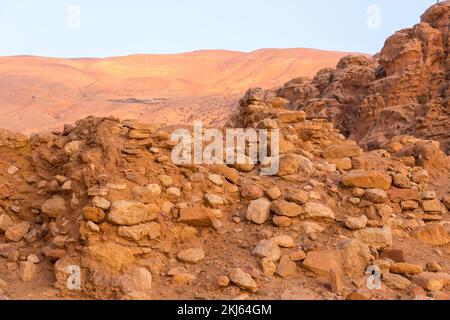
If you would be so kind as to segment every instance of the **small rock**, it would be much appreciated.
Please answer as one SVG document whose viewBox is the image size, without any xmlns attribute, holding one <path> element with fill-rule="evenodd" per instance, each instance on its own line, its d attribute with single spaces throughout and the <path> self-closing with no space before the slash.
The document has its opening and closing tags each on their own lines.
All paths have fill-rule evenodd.
<svg viewBox="0 0 450 320">
<path fill-rule="evenodd" d="M 309 197 L 309 193 L 303 190 L 298 190 L 294 192 L 290 192 L 288 196 L 288 200 L 291 202 L 293 202 L 299 205 L 303 205 L 304 204 L 308 201 Z"/>
<path fill-rule="evenodd" d="M 263 258 L 261 262 L 261 264 L 264 274 L 268 276 L 272 276 L 274 275 L 277 268 L 276 264 L 270 259 L 268 258 Z"/>
<path fill-rule="evenodd" d="M 104 210 L 108 210 L 111 206 L 111 202 L 104 198 L 97 196 L 92 199 L 92 205 L 99 208 Z"/>
<path fill-rule="evenodd" d="M 273 237 L 271 240 L 275 243 L 280 247 L 285 248 L 291 248 L 295 246 L 293 238 L 287 235 L 281 235 L 279 236 Z"/>
<path fill-rule="evenodd" d="M 166 194 L 169 199 L 175 200 L 181 197 L 181 192 L 179 188 L 173 187 L 171 187 L 166 190 Z"/>
<path fill-rule="evenodd" d="M 260 198 L 260 199 L 252 201 L 251 202 L 247 210 L 247 212 L 246 216 L 248 220 L 256 224 L 263 224 L 267 221 L 270 216 L 271 210 L 271 203 L 268 199 L 264 198 Z"/>
<path fill-rule="evenodd" d="M 177 257 L 179 261 L 195 264 L 205 259 L 205 254 L 202 248 L 192 248 L 190 249 L 184 250 L 179 253 L 178 253 Z"/>
<path fill-rule="evenodd" d="M 219 277 L 217 282 L 218 282 L 219 287 L 227 287 L 230 283 L 230 278 L 227 276 L 221 276 Z"/>
<path fill-rule="evenodd" d="M 28 232 L 30 228 L 30 223 L 26 222 L 23 222 L 18 224 L 8 227 L 5 232 L 5 238 L 7 241 L 14 242 L 19 242 Z"/>
<path fill-rule="evenodd" d="M 249 274 L 245 272 L 241 269 L 240 268 L 236 268 L 231 271 L 229 275 L 230 281 L 232 282 L 242 289 L 251 291 L 252 292 L 256 292 L 258 288 L 257 287 L 256 283 Z"/>
<path fill-rule="evenodd" d="M 12 166 L 8 168 L 7 173 L 10 175 L 14 175 L 21 170 L 19 168 L 15 166 Z"/>
<path fill-rule="evenodd" d="M 345 288 L 345 286 L 343 276 L 341 270 L 337 268 L 333 268 L 330 272 L 330 277 L 331 291 L 335 294 L 340 294 Z"/>
<path fill-rule="evenodd" d="M 423 272 L 423 268 L 421 265 L 417 265 L 409 263 L 395 263 L 390 265 L 390 271 L 391 273 L 400 274 L 407 274 L 414 275 Z"/>
<path fill-rule="evenodd" d="M 64 198 L 57 196 L 53 198 L 48 200 L 43 204 L 40 211 L 52 218 L 56 218 L 67 213 L 67 210 Z"/>
<path fill-rule="evenodd" d="M 369 171 L 365 170 L 354 170 L 344 175 L 343 180 L 343 185 L 351 187 L 357 187 L 367 189 L 379 189 L 386 190 L 390 188 L 392 183 L 392 177 L 382 172 L 373 170 Z"/>
<path fill-rule="evenodd" d="M 148 205 L 148 206 L 136 201 L 119 200 L 114 202 L 111 206 L 111 208 L 107 218 L 109 221 L 118 225 L 124 225 L 128 226 L 135 225 L 140 223 L 147 222 L 154 220 L 159 212 L 159 208 L 154 205 Z"/>
<path fill-rule="evenodd" d="M 105 218 L 105 214 L 103 210 L 101 208 L 95 207 L 86 207 L 84 208 L 83 209 L 83 215 L 84 219 L 98 223 L 102 222 Z"/>
<path fill-rule="evenodd" d="M 439 200 L 438 199 L 435 199 L 431 200 L 422 200 L 420 203 L 422 207 L 425 212 L 442 212 L 442 208 L 443 209 Z"/>
<path fill-rule="evenodd" d="M 33 254 L 29 254 L 31 255 L 28 255 L 27 260 L 28 261 L 35 264 L 38 264 L 40 261 L 37 255 Z"/>
<path fill-rule="evenodd" d="M 21 262 L 20 263 L 20 277 L 23 282 L 27 282 L 31 281 L 35 274 L 37 269 L 35 264 L 31 262 L 27 261 L 23 261 Z"/>
<path fill-rule="evenodd" d="M 280 248 L 274 241 L 270 240 L 261 240 L 258 244 L 253 251 L 253 254 L 262 258 L 268 258 L 275 262 L 279 260 L 281 256 L 281 250 Z"/>
<path fill-rule="evenodd" d="M 305 206 L 304 205 L 304 210 L 305 218 L 317 219 L 320 218 L 335 219 L 335 215 L 333 211 L 328 207 L 320 203 L 314 202 L 307 202 Z"/>
<path fill-rule="evenodd" d="M 353 230 L 357 230 L 364 229 L 367 225 L 368 220 L 366 216 L 364 215 L 362 215 L 362 216 L 358 218 L 348 217 L 345 222 L 345 226 L 350 229 Z"/>
<path fill-rule="evenodd" d="M 410 287 L 412 283 L 407 279 L 399 275 L 390 273 L 387 273 L 383 275 L 383 282 L 389 287 L 393 289 L 400 290 L 406 290 Z"/>
<path fill-rule="evenodd" d="M 250 200 L 255 200 L 263 197 L 264 195 L 263 189 L 260 187 L 256 185 L 245 185 L 241 190 L 241 195 L 243 199 Z"/>
<path fill-rule="evenodd" d="M 283 278 L 287 278 L 295 274 L 297 267 L 296 263 L 292 261 L 289 257 L 290 256 L 282 256 L 276 270 L 276 274 L 281 277 Z"/>
<path fill-rule="evenodd" d="M 450 275 L 447 273 L 440 272 L 436 273 L 430 272 L 423 272 L 415 277 L 411 280 L 426 290 L 431 291 L 439 291 L 443 289 L 449 282 L 450 284 Z"/>
<path fill-rule="evenodd" d="M 368 228 L 356 231 L 355 230 L 354 237 L 357 239 L 378 250 L 387 248 L 392 246 L 393 242 L 391 228 L 389 227 L 382 228 Z"/>
<path fill-rule="evenodd" d="M 207 194 L 206 193 L 205 198 L 207 202 L 212 208 L 216 208 L 225 204 L 224 200 L 222 197 L 215 194 Z"/>
<path fill-rule="evenodd" d="M 216 174 L 212 174 L 208 176 L 208 179 L 214 184 L 218 186 L 222 186 L 223 185 L 223 181 L 221 177 L 222 176 L 220 176 Z"/>
<path fill-rule="evenodd" d="M 279 188 L 278 187 L 274 187 L 269 189 L 265 192 L 267 197 L 271 200 L 273 201 L 276 200 L 281 197 L 282 194 Z"/>
<path fill-rule="evenodd" d="M 428 224 L 425 226 L 419 228 L 415 230 L 415 234 L 418 240 L 424 244 L 439 246 L 445 245 L 450 243 L 450 235 L 448 231 L 440 224 Z"/>
<path fill-rule="evenodd" d="M 302 207 L 296 204 L 297 203 L 290 202 L 283 200 L 277 200 L 271 203 L 271 210 L 276 214 L 282 216 L 291 217 L 289 218 L 300 216 L 302 213 Z"/>
<path fill-rule="evenodd" d="M 370 201 L 374 203 L 385 203 L 389 201 L 388 195 L 387 194 L 384 190 L 378 189 L 369 189 L 365 191 L 365 196 L 368 201 Z"/>
<path fill-rule="evenodd" d="M 443 269 L 441 265 L 437 262 L 436 261 L 432 261 L 432 262 L 427 263 L 426 267 L 429 272 L 439 272 L 443 271 Z"/>
<path fill-rule="evenodd" d="M 304 251 L 300 250 L 301 251 L 297 251 L 290 254 L 290 259 L 295 262 L 303 261 L 306 257 L 306 253 Z"/>
<path fill-rule="evenodd" d="M 100 231 L 100 227 L 92 221 L 88 221 L 86 224 L 86 228 L 90 231 L 92 232 L 99 233 Z"/>
</svg>

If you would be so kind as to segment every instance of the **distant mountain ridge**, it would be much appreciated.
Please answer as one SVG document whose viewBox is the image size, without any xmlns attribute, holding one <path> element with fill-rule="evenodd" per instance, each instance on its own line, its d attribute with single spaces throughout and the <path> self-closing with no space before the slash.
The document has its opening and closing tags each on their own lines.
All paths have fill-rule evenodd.
<svg viewBox="0 0 450 320">
<path fill-rule="evenodd" d="M 107 58 L 75 58 L 71 59 L 28 56 L 0 57 L 0 127 L 28 133 L 54 128 L 66 122 L 71 122 L 90 114 L 99 115 L 115 115 L 123 118 L 136 117 L 167 124 L 180 122 L 184 123 L 194 115 L 210 123 L 222 123 L 239 97 L 249 87 L 271 88 L 299 75 L 309 77 L 314 75 L 320 68 L 334 66 L 337 61 L 349 53 L 308 49 L 262 49 L 251 52 L 244 52 L 220 50 L 206 50 L 175 54 L 139 54 L 127 56 Z M 156 101 L 159 103 L 142 103 L 138 101 Z"/>
</svg>

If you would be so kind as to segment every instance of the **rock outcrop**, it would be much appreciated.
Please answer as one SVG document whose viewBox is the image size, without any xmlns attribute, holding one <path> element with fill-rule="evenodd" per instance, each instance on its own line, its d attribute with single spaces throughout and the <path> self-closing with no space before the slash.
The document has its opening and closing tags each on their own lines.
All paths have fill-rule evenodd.
<svg viewBox="0 0 450 320">
<path fill-rule="evenodd" d="M 288 82 L 281 89 L 270 93 L 286 100 L 289 109 L 305 111 L 308 118 L 322 118 L 333 122 L 345 136 L 357 141 L 365 148 L 371 150 L 385 145 L 396 135 L 409 135 L 425 140 L 434 140 L 439 142 L 443 151 L 449 154 L 450 150 L 450 1 L 443 1 L 427 10 L 422 16 L 420 23 L 411 28 L 398 31 L 387 40 L 382 50 L 371 59 L 361 56 L 348 56 L 341 59 L 335 69 L 326 68 L 318 72 L 314 79 L 300 78 Z"/>
</svg>

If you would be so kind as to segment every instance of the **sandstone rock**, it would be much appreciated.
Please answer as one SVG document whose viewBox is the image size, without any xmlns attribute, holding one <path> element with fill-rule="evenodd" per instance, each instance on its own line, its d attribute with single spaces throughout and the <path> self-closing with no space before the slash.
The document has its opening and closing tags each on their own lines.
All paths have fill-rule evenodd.
<svg viewBox="0 0 450 320">
<path fill-rule="evenodd" d="M 136 201 L 146 204 L 158 199 L 161 194 L 161 187 L 157 184 L 150 184 L 144 187 L 135 187 L 131 190 L 134 196 Z"/>
<path fill-rule="evenodd" d="M 20 264 L 20 277 L 23 282 L 28 282 L 32 280 L 35 274 L 37 269 L 35 264 L 31 262 L 27 261 L 21 261 Z"/>
<path fill-rule="evenodd" d="M 239 178 L 239 174 L 237 170 L 233 168 L 228 167 L 225 165 L 213 165 L 215 166 L 211 166 L 211 170 L 214 172 L 223 176 L 229 181 L 234 184 L 236 184 L 238 182 Z"/>
<path fill-rule="evenodd" d="M 154 220 L 159 212 L 159 209 L 154 205 L 148 205 L 148 206 L 136 201 L 119 200 L 114 202 L 111 207 L 110 211 L 107 217 L 110 222 L 120 225 L 130 226 Z"/>
<path fill-rule="evenodd" d="M 158 178 L 162 185 L 162 186 L 167 188 L 172 186 L 173 184 L 173 180 L 170 176 L 166 175 L 159 175 Z"/>
<path fill-rule="evenodd" d="M 288 154 L 281 157 L 279 163 L 279 167 L 278 176 L 282 176 L 293 175 L 301 172 L 307 175 L 311 173 L 312 169 L 312 165 L 311 161 L 307 158 L 303 156 L 295 154 Z"/>
<path fill-rule="evenodd" d="M 337 159 L 328 159 L 327 161 L 335 165 L 337 170 L 351 170 L 353 167 L 352 160 L 349 158 L 339 158 Z"/>
<path fill-rule="evenodd" d="M 236 268 L 231 271 L 229 275 L 230 280 L 236 285 L 242 289 L 251 291 L 252 292 L 256 292 L 258 288 L 257 285 L 250 275 L 239 268 Z"/>
<path fill-rule="evenodd" d="M 214 194 L 207 194 L 206 193 L 205 198 L 207 202 L 212 208 L 216 208 L 221 206 L 225 204 L 224 200 L 221 196 Z"/>
<path fill-rule="evenodd" d="M 342 273 L 341 272 L 339 269 L 333 268 L 335 269 L 330 270 L 330 277 L 331 291 L 335 294 L 339 294 L 344 290 L 345 286 L 345 285 Z"/>
<path fill-rule="evenodd" d="M 344 175 L 343 180 L 343 185 L 351 187 L 358 187 L 368 189 L 381 189 L 386 190 L 390 188 L 392 183 L 392 178 L 389 176 L 379 171 L 354 170 Z"/>
<path fill-rule="evenodd" d="M 64 152 L 67 154 L 65 155 L 71 156 L 75 154 L 80 148 L 82 144 L 82 141 L 72 141 L 68 143 L 67 143 L 65 147 L 64 148 Z"/>
<path fill-rule="evenodd" d="M 294 240 L 291 236 L 285 235 L 282 235 L 271 238 L 271 240 L 274 242 L 280 247 L 285 248 L 293 248 L 295 245 Z"/>
<path fill-rule="evenodd" d="M 382 228 L 368 228 L 356 231 L 355 230 L 354 237 L 357 239 L 378 250 L 388 248 L 392 246 L 393 242 L 392 235 L 390 227 L 386 227 Z"/>
<path fill-rule="evenodd" d="M 90 231 L 92 232 L 99 233 L 100 231 L 100 227 L 98 225 L 91 221 L 88 221 L 86 224 L 86 228 Z"/>
<path fill-rule="evenodd" d="M 87 220 L 89 220 L 98 223 L 102 222 L 105 218 L 105 214 L 103 210 L 97 207 L 86 207 L 84 208 L 83 209 L 83 217 Z"/>
<path fill-rule="evenodd" d="M 320 233 L 324 231 L 326 229 L 319 224 L 314 222 L 305 221 L 302 225 L 302 229 L 304 233 L 309 235 L 311 234 Z"/>
<path fill-rule="evenodd" d="M 199 227 L 211 227 L 213 224 L 213 222 L 216 218 L 214 212 L 210 209 L 200 206 L 201 207 L 185 208 L 181 208 L 178 222 L 187 224 L 192 226 Z"/>
<path fill-rule="evenodd" d="M 1 214 L 0 217 L 0 231 L 5 232 L 7 228 L 14 224 L 12 220 L 9 216 L 5 214 Z"/>
<path fill-rule="evenodd" d="M 406 262 L 405 256 L 403 250 L 395 249 L 386 249 L 381 252 L 380 257 L 382 259 L 389 259 L 397 263 L 401 263 Z"/>
<path fill-rule="evenodd" d="M 21 170 L 19 168 L 15 166 L 12 166 L 8 168 L 7 173 L 10 175 L 14 175 Z"/>
<path fill-rule="evenodd" d="M 415 230 L 415 234 L 418 240 L 424 244 L 430 245 L 441 246 L 450 243 L 450 234 L 442 225 L 438 224 L 429 224 L 419 228 Z"/>
<path fill-rule="evenodd" d="M 278 187 L 275 187 L 268 189 L 265 193 L 268 198 L 273 201 L 276 200 L 281 197 L 282 194 L 279 188 Z"/>
<path fill-rule="evenodd" d="M 395 274 L 387 273 L 383 275 L 383 282 L 389 287 L 393 289 L 400 290 L 407 290 L 411 285 L 411 281 L 397 274 Z"/>
<path fill-rule="evenodd" d="M 298 190 L 296 191 L 290 192 L 288 196 L 288 200 L 291 202 L 293 202 L 299 205 L 303 205 L 304 204 L 308 201 L 309 197 L 309 196 L 308 192 L 302 190 Z"/>
<path fill-rule="evenodd" d="M 361 155 L 362 151 L 360 147 L 356 144 L 352 143 L 347 143 L 343 145 L 332 145 L 328 147 L 323 151 L 322 156 L 326 159 L 331 159 L 346 158 L 357 157 Z"/>
<path fill-rule="evenodd" d="M 326 218 L 329 219 L 335 219 L 335 215 L 333 211 L 328 207 L 320 203 L 314 202 L 308 202 L 304 207 L 304 214 L 305 218 L 318 219 Z"/>
<path fill-rule="evenodd" d="M 193 275 L 188 273 L 178 273 L 174 275 L 173 275 L 171 280 L 172 284 L 179 285 L 189 285 L 193 283 L 197 278 Z"/>
<path fill-rule="evenodd" d="M 306 253 L 304 251 L 300 250 L 301 251 L 297 251 L 290 254 L 290 259 L 295 262 L 303 261 L 306 257 Z"/>
<path fill-rule="evenodd" d="M 420 202 L 421 206 L 425 212 L 442 212 L 442 208 L 443 209 L 439 200 L 437 199 L 433 199 L 435 200 L 423 200 Z"/>
<path fill-rule="evenodd" d="M 380 189 L 367 189 L 365 195 L 366 199 L 374 203 L 385 203 L 389 201 L 389 199 L 385 191 Z"/>
<path fill-rule="evenodd" d="M 248 186 L 244 186 L 241 190 L 241 195 L 244 199 L 251 200 L 255 200 L 263 197 L 264 195 L 263 189 L 256 185 L 246 185 Z"/>
<path fill-rule="evenodd" d="M 288 257 L 290 256 L 282 256 L 276 270 L 276 274 L 281 277 L 283 278 L 287 278 L 295 274 L 297 267 L 297 265 Z"/>
<path fill-rule="evenodd" d="M 396 274 L 405 274 L 414 275 L 423 272 L 423 268 L 421 265 L 417 265 L 409 263 L 395 263 L 390 265 L 390 272 Z"/>
<path fill-rule="evenodd" d="M 260 198 L 260 199 L 252 201 L 251 202 L 247 210 L 247 212 L 246 216 L 248 220 L 256 224 L 263 224 L 269 219 L 271 210 L 271 203 L 268 199 L 264 198 Z"/>
<path fill-rule="evenodd" d="M 271 208 L 272 212 L 280 216 L 285 216 L 290 218 L 300 216 L 302 213 L 302 207 L 294 203 L 283 200 L 277 200 L 273 202 L 272 201 Z"/>
<path fill-rule="evenodd" d="M 292 219 L 288 217 L 275 215 L 273 216 L 272 217 L 272 221 L 274 225 L 281 228 L 282 227 L 289 227 L 292 223 Z"/>
<path fill-rule="evenodd" d="M 132 226 L 120 226 L 118 229 L 118 235 L 127 239 L 135 241 L 138 241 L 144 238 L 148 238 L 152 240 L 158 238 L 161 234 L 161 227 L 159 223 L 153 222 L 145 223 Z"/>
<path fill-rule="evenodd" d="M 386 191 L 388 195 L 388 196 L 392 202 L 398 203 L 402 201 L 419 201 L 419 196 L 418 192 L 412 189 L 391 189 Z"/>
<path fill-rule="evenodd" d="M 5 238 L 7 241 L 14 242 L 19 242 L 28 232 L 30 228 L 30 223 L 26 222 L 21 222 L 21 223 L 8 227 L 5 232 Z"/>
<path fill-rule="evenodd" d="M 265 275 L 269 276 L 273 276 L 275 274 L 277 267 L 276 265 L 271 259 L 267 258 L 263 258 L 261 262 L 261 266 Z"/>
<path fill-rule="evenodd" d="M 367 225 L 368 220 L 366 216 L 364 215 L 362 215 L 362 216 L 358 218 L 348 217 L 345 222 L 345 226 L 350 229 L 353 230 L 357 230 L 364 229 Z"/>
<path fill-rule="evenodd" d="M 426 268 L 429 272 L 439 272 L 443 271 L 443 269 L 441 265 L 437 262 L 436 261 L 432 261 L 432 262 L 427 263 Z"/>
<path fill-rule="evenodd" d="M 111 206 L 111 202 L 104 198 L 96 196 L 92 200 L 92 204 L 93 206 L 104 210 L 108 210 Z"/>
<path fill-rule="evenodd" d="M 413 210 L 418 209 L 419 205 L 417 201 L 414 201 L 411 200 L 407 201 L 402 201 L 400 204 L 402 209 L 405 210 Z"/>
<path fill-rule="evenodd" d="M 311 251 L 307 254 L 306 258 L 303 262 L 303 267 L 319 276 L 325 277 L 325 278 L 329 279 L 330 275 L 330 270 L 340 268 L 340 265 L 338 255 L 334 251 L 330 250 L 326 250 L 324 251 Z"/>
<path fill-rule="evenodd" d="M 134 260 L 132 249 L 112 242 L 103 242 L 99 243 L 93 244 L 87 247 L 86 251 L 88 258 L 92 258 L 99 263 L 112 269 L 116 271 L 122 271 L 123 266 L 131 264 Z"/>
<path fill-rule="evenodd" d="M 191 248 L 182 251 L 178 253 L 177 257 L 179 261 L 195 264 L 205 259 L 205 254 L 202 248 Z"/>
<path fill-rule="evenodd" d="M 218 282 L 219 287 L 227 287 L 230 283 L 230 278 L 227 276 L 221 276 L 219 277 L 217 282 Z"/>
<path fill-rule="evenodd" d="M 64 198 L 56 196 L 53 198 L 48 200 L 43 204 L 41 208 L 41 212 L 48 215 L 48 216 L 52 218 L 56 218 L 63 215 L 67 213 L 67 210 Z"/>
<path fill-rule="evenodd" d="M 370 262 L 373 258 L 369 247 L 364 243 L 355 239 L 351 239 L 349 240 L 344 240 L 338 243 L 338 247 L 337 247 L 340 259 L 340 265 L 343 271 L 346 275 L 353 276 L 361 276 L 365 271 Z"/>
<path fill-rule="evenodd" d="M 208 176 L 208 179 L 214 184 L 218 186 L 222 186 L 223 185 L 223 181 L 221 177 L 222 176 L 220 176 L 216 174 L 212 174 Z"/>
<path fill-rule="evenodd" d="M 422 273 L 414 277 L 413 277 L 412 281 L 428 291 L 438 291 L 443 289 L 446 285 L 450 283 L 450 275 L 447 273 L 440 272 L 436 273 L 426 272 L 422 272 Z"/>
<path fill-rule="evenodd" d="M 270 240 L 261 240 L 255 248 L 252 253 L 257 256 L 263 258 L 268 258 L 275 262 L 279 260 L 281 256 L 281 250 L 280 248 L 274 241 Z"/>
<path fill-rule="evenodd" d="M 122 286 L 122 290 L 126 293 L 148 293 L 152 288 L 152 275 L 146 268 L 140 267 L 135 267 L 130 270 L 123 278 Z"/>
</svg>

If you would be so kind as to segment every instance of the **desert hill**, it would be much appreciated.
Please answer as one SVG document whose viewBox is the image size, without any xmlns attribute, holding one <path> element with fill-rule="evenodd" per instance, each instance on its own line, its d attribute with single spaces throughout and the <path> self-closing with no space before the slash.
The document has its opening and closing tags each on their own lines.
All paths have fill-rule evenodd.
<svg viewBox="0 0 450 320">
<path fill-rule="evenodd" d="M 64 59 L 26 56 L 0 57 L 0 127 L 27 133 L 55 128 L 65 123 L 69 123 L 91 114 L 100 116 L 113 115 L 123 118 L 133 118 L 138 117 L 148 122 L 175 123 L 186 123 L 194 115 L 208 122 L 217 124 L 222 122 L 248 87 L 255 86 L 270 88 L 280 84 L 295 76 L 313 76 L 320 68 L 332 66 L 347 53 L 323 51 L 310 49 L 266 49 L 248 53 L 222 50 L 199 51 L 179 54 L 159 55 L 137 55 L 100 59 Z"/>
</svg>

